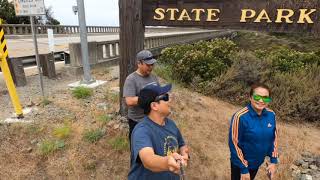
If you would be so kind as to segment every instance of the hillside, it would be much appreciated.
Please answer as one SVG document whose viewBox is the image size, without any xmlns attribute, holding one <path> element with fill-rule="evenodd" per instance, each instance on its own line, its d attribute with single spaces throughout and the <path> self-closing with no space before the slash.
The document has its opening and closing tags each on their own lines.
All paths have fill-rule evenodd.
<svg viewBox="0 0 320 180">
<path fill-rule="evenodd" d="M 94 71 L 94 77 L 101 80 L 109 80 L 106 84 L 94 90 L 91 97 L 84 99 L 76 99 L 66 85 L 76 79 L 61 73 L 58 80 L 51 80 L 45 79 L 45 87 L 50 101 L 46 102 L 41 101 L 40 94 L 37 89 L 37 76 L 28 77 L 29 86 L 18 88 L 22 103 L 38 110 L 28 115 L 25 120 L 31 120 L 31 123 L 0 124 L 0 179 L 108 179 L 112 180 L 125 179 L 129 169 L 129 151 L 127 139 L 127 130 L 122 118 L 117 117 L 118 103 L 117 87 L 119 83 L 117 77 L 117 66 L 111 69 L 103 68 Z M 229 161 L 229 152 L 227 144 L 229 121 L 233 113 L 241 107 L 235 106 L 212 97 L 205 96 L 175 85 L 172 94 L 172 113 L 171 118 L 175 120 L 191 149 L 191 159 L 186 171 L 188 179 L 195 180 L 229 179 L 230 166 Z M 309 124 L 291 124 L 283 123 L 279 120 L 279 131 L 280 161 L 278 179 L 286 180 L 291 178 L 290 166 L 295 160 L 299 159 L 302 152 L 307 151 L 320 155 L 320 138 L 320 130 Z M 1 120 L 12 110 L 7 93 L 1 85 L 0 106 L 2 107 Z M 266 179 L 264 168 L 258 172 L 258 179 Z"/>
</svg>

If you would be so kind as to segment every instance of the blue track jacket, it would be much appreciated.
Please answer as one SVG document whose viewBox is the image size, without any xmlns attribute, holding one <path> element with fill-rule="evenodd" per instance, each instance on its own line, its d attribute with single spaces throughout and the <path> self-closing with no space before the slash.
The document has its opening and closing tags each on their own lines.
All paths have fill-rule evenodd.
<svg viewBox="0 0 320 180">
<path fill-rule="evenodd" d="M 232 118 L 230 126 L 229 135 L 229 146 L 231 154 L 231 162 L 235 165 L 240 168 L 241 174 L 247 174 L 249 169 L 256 170 L 263 163 L 266 156 L 270 156 L 271 163 L 277 163 L 278 152 L 277 151 L 277 132 L 276 125 L 275 114 L 272 110 L 268 109 L 264 109 L 261 115 L 259 116 L 249 103 L 249 105 L 235 113 Z"/>
</svg>

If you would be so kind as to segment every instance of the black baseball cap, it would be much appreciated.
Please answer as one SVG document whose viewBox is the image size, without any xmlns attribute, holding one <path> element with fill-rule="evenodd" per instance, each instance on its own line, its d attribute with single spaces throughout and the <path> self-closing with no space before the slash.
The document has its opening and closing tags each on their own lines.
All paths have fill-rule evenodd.
<svg viewBox="0 0 320 180">
<path fill-rule="evenodd" d="M 152 83 L 147 85 L 142 89 L 141 89 L 139 94 L 138 97 L 138 106 L 145 110 L 150 108 L 150 104 L 153 102 L 155 102 L 157 97 L 161 95 L 166 94 L 172 89 L 172 85 L 171 84 L 167 84 L 163 86 L 161 86 L 157 83 Z"/>
</svg>

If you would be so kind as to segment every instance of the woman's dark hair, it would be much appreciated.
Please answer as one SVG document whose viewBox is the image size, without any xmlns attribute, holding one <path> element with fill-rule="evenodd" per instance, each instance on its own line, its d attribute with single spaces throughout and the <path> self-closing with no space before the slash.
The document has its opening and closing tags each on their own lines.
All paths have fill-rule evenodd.
<svg viewBox="0 0 320 180">
<path fill-rule="evenodd" d="M 258 87 L 262 88 L 267 89 L 269 93 L 269 96 L 271 96 L 271 91 L 269 87 L 265 84 L 264 83 L 256 82 L 257 83 L 253 83 L 251 86 L 250 93 L 250 98 L 253 94 L 255 89 L 260 88 Z"/>
</svg>

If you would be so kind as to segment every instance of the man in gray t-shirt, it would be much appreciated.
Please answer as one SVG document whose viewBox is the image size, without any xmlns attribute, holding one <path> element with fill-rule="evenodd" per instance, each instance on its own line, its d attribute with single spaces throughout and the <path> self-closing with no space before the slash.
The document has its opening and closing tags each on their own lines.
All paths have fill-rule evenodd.
<svg viewBox="0 0 320 180">
<path fill-rule="evenodd" d="M 138 105 L 138 97 L 140 90 L 150 83 L 159 83 L 157 78 L 156 76 L 151 74 L 152 70 L 153 70 L 153 66 L 156 61 L 153 56 L 151 52 L 147 50 L 143 50 L 139 52 L 138 52 L 136 56 L 137 66 L 138 66 L 137 70 L 129 75 L 126 79 L 124 85 L 123 92 L 123 96 L 125 99 L 126 104 L 128 107 L 128 115 L 127 115 L 129 126 L 129 139 L 131 142 L 131 134 L 136 124 L 141 121 L 144 117 L 144 111 Z"/>
</svg>

